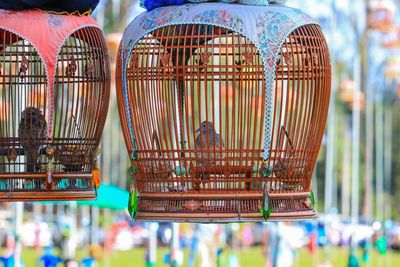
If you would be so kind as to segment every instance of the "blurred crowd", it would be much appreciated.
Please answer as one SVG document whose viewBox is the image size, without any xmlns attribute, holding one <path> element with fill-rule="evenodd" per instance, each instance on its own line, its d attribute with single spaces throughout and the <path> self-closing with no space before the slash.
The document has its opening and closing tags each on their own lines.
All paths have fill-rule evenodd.
<svg viewBox="0 0 400 267">
<path fill-rule="evenodd" d="M 176 266 L 195 266 L 195 262 L 201 267 L 220 266 L 239 267 L 238 258 L 236 252 L 253 246 L 260 246 L 262 252 L 259 256 L 266 259 L 266 267 L 278 267 L 293 266 L 299 248 L 307 249 L 312 258 L 320 247 L 344 247 L 349 249 L 349 266 L 359 266 L 363 262 L 368 262 L 372 249 L 383 255 L 389 250 L 400 251 L 400 225 L 390 221 L 356 224 L 352 224 L 350 220 L 337 216 L 321 217 L 317 221 L 297 222 L 279 222 L 235 224 L 180 224 L 178 236 L 179 247 L 178 251 L 169 250 L 170 245 L 174 237 L 172 223 L 151 223 L 157 227 L 150 227 L 147 223 L 134 222 L 124 214 L 120 214 L 109 227 L 95 227 L 89 223 L 78 224 L 75 228 L 70 225 L 71 220 L 66 216 L 60 216 L 55 222 L 51 222 L 37 219 L 31 221 L 27 220 L 22 226 L 19 237 L 10 231 L 10 221 L 4 218 L 0 219 L 0 240 L 2 247 L 1 261 L 5 267 L 14 266 L 15 241 L 18 240 L 24 248 L 33 248 L 37 250 L 37 266 L 92 266 L 95 262 L 103 259 L 104 255 L 109 255 L 114 251 L 125 251 L 140 247 L 148 248 L 151 231 L 155 231 L 157 246 L 167 248 L 171 253 L 165 255 L 164 263 L 170 263 L 172 256 L 176 262 Z M 85 251 L 84 255 L 77 259 L 70 249 Z M 362 257 L 357 257 L 352 251 L 357 248 L 362 251 Z M 142 255 L 149 261 L 149 250 L 147 255 Z M 187 255 L 184 261 L 183 250 Z M 226 260 L 221 262 L 222 254 Z M 323 266 L 332 266 L 327 263 Z"/>
</svg>

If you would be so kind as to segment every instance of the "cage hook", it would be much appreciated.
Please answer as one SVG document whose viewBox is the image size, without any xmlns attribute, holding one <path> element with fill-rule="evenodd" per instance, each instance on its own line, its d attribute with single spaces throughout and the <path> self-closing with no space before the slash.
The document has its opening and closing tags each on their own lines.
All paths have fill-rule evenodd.
<svg viewBox="0 0 400 267">
<path fill-rule="evenodd" d="M 129 188 L 130 193 L 128 203 L 128 209 L 130 216 L 131 216 L 133 220 L 138 210 L 138 197 L 136 181 L 135 175 L 133 175 L 130 185 L 130 190 Z"/>
<path fill-rule="evenodd" d="M 165 52 L 161 57 L 160 59 L 162 66 L 166 67 L 168 66 L 170 62 L 171 56 L 168 52 Z"/>
<path fill-rule="evenodd" d="M 77 69 L 76 61 L 74 57 L 72 55 L 70 58 L 70 61 L 67 67 L 66 72 L 66 76 L 69 77 L 73 76 L 75 73 Z"/>
<path fill-rule="evenodd" d="M 97 148 L 97 149 L 94 154 L 93 161 L 92 178 L 92 183 L 94 187 L 97 190 L 99 188 L 101 181 L 99 165 L 99 162 L 100 148 Z"/>
<path fill-rule="evenodd" d="M 19 75 L 21 79 L 25 76 L 28 69 L 28 60 L 25 54 L 23 54 L 22 57 L 21 64 L 19 70 L 19 74 L 17 75 Z"/>
<path fill-rule="evenodd" d="M 47 158 L 48 156 L 47 172 L 47 176 L 46 180 L 44 184 L 45 188 L 49 191 L 54 187 L 53 175 L 54 171 L 54 167 L 53 163 L 55 151 L 53 147 L 49 146 L 48 146 L 45 151 Z"/>
<path fill-rule="evenodd" d="M 200 65 L 200 70 L 203 70 L 208 65 L 209 59 L 212 54 L 208 52 L 203 52 L 199 54 L 199 58 L 200 59 L 196 60 L 196 63 Z"/>
<path fill-rule="evenodd" d="M 263 195 L 261 207 L 261 214 L 263 217 L 265 221 L 267 221 L 272 212 L 272 210 L 270 206 L 269 199 L 269 194 L 267 190 L 266 190 L 267 188 L 266 183 L 264 183 L 263 188 Z"/>
<path fill-rule="evenodd" d="M 241 202 L 239 201 L 238 192 L 236 192 L 236 198 L 237 204 L 238 216 L 240 222 L 241 219 L 241 209 L 240 204 Z"/>
</svg>

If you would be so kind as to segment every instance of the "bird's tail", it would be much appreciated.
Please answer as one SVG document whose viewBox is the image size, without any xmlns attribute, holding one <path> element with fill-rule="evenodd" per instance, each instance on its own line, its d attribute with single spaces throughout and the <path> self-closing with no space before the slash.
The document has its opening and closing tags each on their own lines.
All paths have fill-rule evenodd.
<svg viewBox="0 0 400 267">
<path fill-rule="evenodd" d="M 26 154 L 27 169 L 26 169 L 28 173 L 32 173 L 38 171 L 36 170 L 40 169 L 40 163 L 38 162 L 39 154 L 37 151 L 27 151 Z"/>
<path fill-rule="evenodd" d="M 34 172 L 35 171 L 35 167 L 34 154 L 32 151 L 28 151 L 26 154 L 27 158 L 27 172 L 30 173 Z"/>
</svg>

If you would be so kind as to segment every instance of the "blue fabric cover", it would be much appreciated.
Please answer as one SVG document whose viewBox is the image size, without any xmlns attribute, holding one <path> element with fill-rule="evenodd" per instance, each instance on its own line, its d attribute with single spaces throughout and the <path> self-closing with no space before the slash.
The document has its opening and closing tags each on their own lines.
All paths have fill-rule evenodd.
<svg viewBox="0 0 400 267">
<path fill-rule="evenodd" d="M 216 2 L 227 3 L 237 3 L 246 5 L 263 6 L 270 4 L 268 3 L 275 4 L 285 4 L 283 3 L 287 1 L 269 0 L 140 0 L 140 3 L 141 7 L 146 8 L 147 11 L 150 11 L 156 8 L 166 6 L 181 5 L 189 2 L 194 3 Z"/>
<path fill-rule="evenodd" d="M 164 6 L 180 5 L 184 4 L 188 2 L 187 0 L 144 0 L 144 6 L 148 12 L 156 8 Z"/>
</svg>

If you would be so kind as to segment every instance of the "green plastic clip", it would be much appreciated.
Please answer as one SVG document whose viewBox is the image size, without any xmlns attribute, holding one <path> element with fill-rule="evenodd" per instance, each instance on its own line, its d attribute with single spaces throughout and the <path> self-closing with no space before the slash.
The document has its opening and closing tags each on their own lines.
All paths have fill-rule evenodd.
<svg viewBox="0 0 400 267">
<path fill-rule="evenodd" d="M 131 191 L 129 198 L 128 205 L 128 209 L 130 216 L 131 214 L 132 220 L 135 217 L 136 213 L 138 210 L 138 201 L 137 192 L 136 190 L 132 192 Z"/>
<path fill-rule="evenodd" d="M 272 210 L 270 209 L 266 210 L 263 208 L 261 208 L 261 213 L 265 221 L 267 221 L 272 212 Z"/>
<path fill-rule="evenodd" d="M 310 191 L 310 198 L 313 209 L 314 208 L 315 202 L 314 194 L 313 191 Z"/>
<path fill-rule="evenodd" d="M 267 221 L 272 212 L 272 210 L 269 206 L 269 199 L 268 192 L 265 192 L 264 190 L 263 199 L 263 203 L 261 208 L 260 211 L 265 221 Z"/>
</svg>

